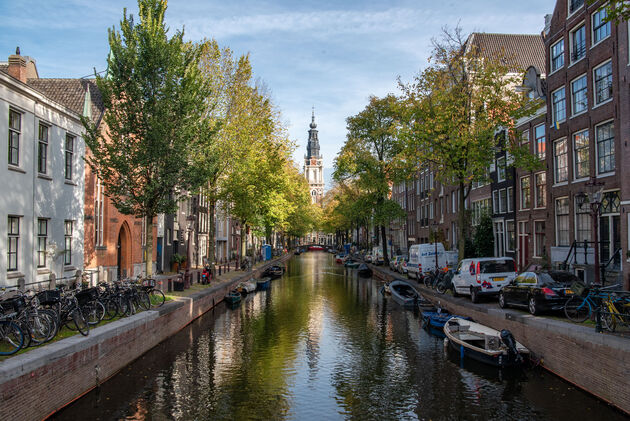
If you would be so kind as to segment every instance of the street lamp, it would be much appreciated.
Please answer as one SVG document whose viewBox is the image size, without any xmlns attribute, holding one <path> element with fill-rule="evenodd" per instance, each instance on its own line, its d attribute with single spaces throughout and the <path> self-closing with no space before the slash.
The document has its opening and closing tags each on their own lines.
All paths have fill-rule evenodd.
<svg viewBox="0 0 630 421">
<path fill-rule="evenodd" d="M 433 227 L 433 238 L 435 257 L 435 269 L 437 272 L 438 268 L 438 262 L 437 241 L 437 228 L 439 224 L 438 222 L 434 220 L 431 224 Z"/>
<path fill-rule="evenodd" d="M 595 275 L 595 284 L 601 284 L 599 255 L 598 224 L 598 219 L 602 204 L 602 187 L 605 183 L 598 181 L 595 177 L 591 177 L 591 181 L 584 183 L 590 189 L 590 194 L 583 192 L 577 193 L 575 197 L 577 206 L 581 210 L 585 205 L 589 205 L 591 211 L 594 245 Z"/>
</svg>

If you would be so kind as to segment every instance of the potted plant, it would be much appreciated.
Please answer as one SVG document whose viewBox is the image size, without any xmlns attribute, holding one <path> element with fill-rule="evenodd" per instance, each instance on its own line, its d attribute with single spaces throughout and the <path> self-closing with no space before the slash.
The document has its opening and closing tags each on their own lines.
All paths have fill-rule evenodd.
<svg viewBox="0 0 630 421">
<path fill-rule="evenodd" d="M 174 272 L 178 272 L 181 264 L 186 260 L 184 256 L 178 253 L 176 253 L 171 257 L 172 271 Z"/>
</svg>

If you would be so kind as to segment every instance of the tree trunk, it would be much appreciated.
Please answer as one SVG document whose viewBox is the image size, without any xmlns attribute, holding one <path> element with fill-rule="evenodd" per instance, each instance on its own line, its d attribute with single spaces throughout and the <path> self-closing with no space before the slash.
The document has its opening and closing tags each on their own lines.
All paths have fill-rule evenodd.
<svg viewBox="0 0 630 421">
<path fill-rule="evenodd" d="M 389 259 L 387 251 L 387 245 L 386 234 L 385 225 L 381 225 L 380 227 L 382 240 L 383 256 L 384 262 L 384 266 L 389 267 Z"/>
<path fill-rule="evenodd" d="M 466 240 L 465 235 L 466 219 L 465 198 L 465 187 L 464 183 L 460 182 L 459 184 L 458 201 L 458 225 L 457 229 L 458 235 L 458 258 L 460 262 L 463 259 L 465 254 L 465 248 Z"/>
<path fill-rule="evenodd" d="M 144 217 L 145 219 L 145 246 L 143 251 L 143 255 L 145 264 L 145 273 L 147 278 L 151 277 L 153 273 L 152 270 L 152 261 L 153 239 L 153 223 L 153 216 L 148 216 L 148 215 Z"/>
<path fill-rule="evenodd" d="M 216 206 L 216 201 L 212 198 L 209 202 L 208 219 L 208 236 L 207 253 L 208 263 L 211 269 L 212 279 L 216 279 L 215 274 L 216 236 L 215 212 Z"/>
</svg>

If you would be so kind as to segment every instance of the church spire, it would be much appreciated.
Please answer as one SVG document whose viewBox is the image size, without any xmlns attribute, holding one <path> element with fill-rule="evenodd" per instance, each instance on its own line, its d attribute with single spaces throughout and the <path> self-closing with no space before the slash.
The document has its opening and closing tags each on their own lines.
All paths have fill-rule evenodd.
<svg viewBox="0 0 630 421">
<path fill-rule="evenodd" d="M 312 120 L 310 124 L 309 136 L 307 146 L 307 154 L 306 159 L 316 158 L 320 158 L 320 150 L 318 138 L 317 124 L 315 123 L 314 108 L 313 106 L 312 115 Z"/>
</svg>

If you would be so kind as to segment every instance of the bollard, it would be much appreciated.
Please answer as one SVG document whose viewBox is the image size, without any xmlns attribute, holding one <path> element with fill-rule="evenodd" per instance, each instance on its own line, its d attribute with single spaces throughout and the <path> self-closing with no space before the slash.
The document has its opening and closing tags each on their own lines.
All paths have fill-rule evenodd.
<svg viewBox="0 0 630 421">
<path fill-rule="evenodd" d="M 20 277 L 17 282 L 17 286 L 20 291 L 25 291 L 26 287 L 25 279 L 24 277 Z"/>
<path fill-rule="evenodd" d="M 201 274 L 198 270 L 197 272 L 197 282 L 198 284 L 202 282 L 200 282 L 201 278 Z"/>
<path fill-rule="evenodd" d="M 49 289 L 54 290 L 52 289 L 56 289 L 56 275 L 53 273 L 51 273 L 49 279 Z"/>
<path fill-rule="evenodd" d="M 220 264 L 219 267 L 219 271 L 218 275 L 221 276 L 222 272 L 222 269 Z"/>
<path fill-rule="evenodd" d="M 167 292 L 172 292 L 173 288 L 173 285 L 172 280 L 170 277 L 167 282 L 168 282 L 167 285 Z"/>
</svg>

